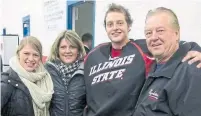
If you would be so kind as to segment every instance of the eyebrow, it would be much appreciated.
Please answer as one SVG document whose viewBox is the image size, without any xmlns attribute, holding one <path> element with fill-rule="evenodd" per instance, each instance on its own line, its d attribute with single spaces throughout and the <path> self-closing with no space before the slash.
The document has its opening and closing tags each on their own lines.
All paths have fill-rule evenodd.
<svg viewBox="0 0 201 116">
<path fill-rule="evenodd" d="M 23 53 L 31 53 L 28 51 L 23 51 Z M 32 52 L 35 54 L 40 54 L 37 52 Z"/>
<path fill-rule="evenodd" d="M 160 28 L 165 29 L 164 27 L 163 27 L 158 27 L 155 29 L 162 29 Z M 145 31 L 150 31 L 151 29 L 152 28 L 146 29 L 145 27 Z"/>
<path fill-rule="evenodd" d="M 113 21 L 107 21 L 107 23 L 110 22 L 117 22 L 122 21 L 123 23 L 123 20 L 117 20 Z"/>
</svg>

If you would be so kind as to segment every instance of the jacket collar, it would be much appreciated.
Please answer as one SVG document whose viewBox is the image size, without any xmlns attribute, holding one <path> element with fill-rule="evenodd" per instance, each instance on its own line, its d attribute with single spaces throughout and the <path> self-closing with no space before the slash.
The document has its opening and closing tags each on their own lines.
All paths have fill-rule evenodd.
<svg viewBox="0 0 201 116">
<path fill-rule="evenodd" d="M 181 44 L 179 48 L 170 59 L 171 60 L 169 60 L 155 72 L 156 65 L 156 61 L 153 65 L 152 64 L 151 71 L 148 76 L 149 77 L 159 77 L 163 76 L 161 77 L 171 78 L 173 75 L 176 69 L 181 62 L 183 58 L 187 53 L 190 49 L 191 47 L 189 43 L 186 43 L 182 45 Z"/>
<path fill-rule="evenodd" d="M 8 68 L 10 69 L 6 72 L 10 75 L 9 76 L 11 79 L 16 81 L 17 82 L 23 83 L 22 82 L 17 73 L 11 68 Z"/>
<path fill-rule="evenodd" d="M 74 73 L 73 71 L 72 77 L 75 75 L 79 74 L 84 75 L 84 63 L 85 62 L 81 61 L 80 65 L 76 71 Z M 57 71 L 57 73 L 58 71 L 60 75 L 60 73 L 58 67 L 56 66 L 54 62 L 49 61 L 45 64 L 55 68 Z"/>
<path fill-rule="evenodd" d="M 110 43 L 109 41 L 105 46 L 100 48 L 101 53 L 107 58 L 109 59 L 111 51 L 112 45 L 111 41 Z M 123 48 L 129 45 L 129 44 L 133 45 L 130 43 L 135 41 L 133 39 L 129 39 L 131 40 L 124 46 L 123 47 Z"/>
</svg>

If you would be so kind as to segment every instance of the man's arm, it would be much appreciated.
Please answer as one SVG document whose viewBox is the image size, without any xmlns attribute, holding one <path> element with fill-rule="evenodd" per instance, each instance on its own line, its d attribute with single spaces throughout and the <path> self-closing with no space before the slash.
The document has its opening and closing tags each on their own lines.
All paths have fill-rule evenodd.
<svg viewBox="0 0 201 116">
<path fill-rule="evenodd" d="M 188 64 L 192 64 L 192 63 L 196 62 L 200 62 L 200 63 L 198 63 L 197 68 L 201 68 L 201 51 L 201 47 L 195 42 L 188 42 L 191 46 L 191 51 L 189 51 L 185 57 L 184 57 L 182 61 L 184 61 L 182 62 L 188 61 Z M 181 41 L 180 44 L 181 45 L 185 44 L 187 42 Z"/>
</svg>

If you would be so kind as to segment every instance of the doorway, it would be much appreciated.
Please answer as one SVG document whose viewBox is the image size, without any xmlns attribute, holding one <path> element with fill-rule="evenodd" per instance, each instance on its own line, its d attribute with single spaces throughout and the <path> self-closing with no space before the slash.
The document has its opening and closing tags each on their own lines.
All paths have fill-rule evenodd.
<svg viewBox="0 0 201 116">
<path fill-rule="evenodd" d="M 75 31 L 81 38 L 84 33 L 90 33 L 93 37 L 93 47 L 94 45 L 94 34 L 95 28 L 94 30 L 95 24 L 95 1 L 67 1 L 67 19 L 67 29 L 71 29 Z"/>
</svg>

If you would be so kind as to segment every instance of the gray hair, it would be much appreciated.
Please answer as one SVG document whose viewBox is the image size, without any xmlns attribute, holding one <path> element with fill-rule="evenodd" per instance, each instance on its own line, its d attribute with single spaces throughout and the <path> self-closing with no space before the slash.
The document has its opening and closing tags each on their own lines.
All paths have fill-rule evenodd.
<svg viewBox="0 0 201 116">
<path fill-rule="evenodd" d="M 170 9 L 163 7 L 160 7 L 156 8 L 152 10 L 148 11 L 148 13 L 147 13 L 145 22 L 146 24 L 147 19 L 151 16 L 158 13 L 168 13 L 169 15 L 170 17 L 171 15 L 172 21 L 172 25 L 176 30 L 180 31 L 180 27 L 178 19 L 175 13 Z"/>
</svg>

